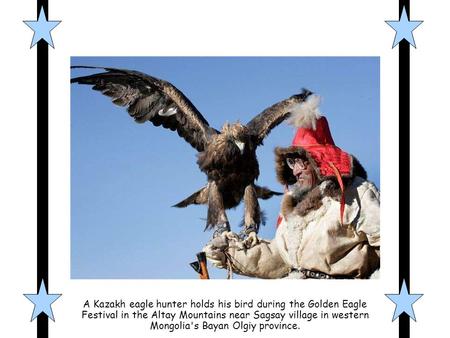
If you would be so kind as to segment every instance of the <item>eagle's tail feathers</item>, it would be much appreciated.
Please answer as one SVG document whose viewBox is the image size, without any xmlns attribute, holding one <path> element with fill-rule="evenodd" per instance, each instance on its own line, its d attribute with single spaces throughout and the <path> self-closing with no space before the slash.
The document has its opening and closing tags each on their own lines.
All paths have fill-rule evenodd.
<svg viewBox="0 0 450 338">
<path fill-rule="evenodd" d="M 207 187 L 203 187 L 203 188 L 199 190 L 180 202 L 174 205 L 173 206 L 173 207 L 182 208 L 189 206 L 187 205 L 196 204 L 207 204 L 208 200 L 208 191 Z"/>
<path fill-rule="evenodd" d="M 266 187 L 255 186 L 256 193 L 258 198 L 261 199 L 266 200 L 274 196 L 279 196 L 284 194 L 280 192 L 276 192 L 271 190 Z"/>
</svg>

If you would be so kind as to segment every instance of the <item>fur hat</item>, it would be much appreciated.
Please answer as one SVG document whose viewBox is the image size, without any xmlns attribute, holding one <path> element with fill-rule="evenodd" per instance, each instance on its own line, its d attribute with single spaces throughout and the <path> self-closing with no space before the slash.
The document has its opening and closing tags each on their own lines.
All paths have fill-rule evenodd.
<svg viewBox="0 0 450 338">
<path fill-rule="evenodd" d="M 286 162 L 286 157 L 301 157 L 305 158 L 310 162 L 314 169 L 319 181 L 336 178 L 352 178 L 358 176 L 367 179 L 367 173 L 356 158 L 336 146 L 332 137 L 327 120 L 324 116 L 321 116 L 318 108 L 320 101 L 320 97 L 314 94 L 309 96 L 305 103 L 291 108 L 293 112 L 288 122 L 298 128 L 295 136 L 290 147 L 279 147 L 275 148 L 276 173 L 278 181 L 284 185 L 290 185 L 295 183 L 296 179 Z"/>
<path fill-rule="evenodd" d="M 275 150 L 276 170 L 278 181 L 284 185 L 290 185 L 296 183 L 297 179 L 293 176 L 293 171 L 287 166 L 286 157 L 302 157 L 307 159 L 313 167 L 320 182 L 329 179 L 336 180 L 341 190 L 340 211 L 340 219 L 342 224 L 345 205 L 345 182 L 356 176 L 367 179 L 367 173 L 356 158 L 336 146 L 332 137 L 328 123 L 325 117 L 321 116 L 319 109 L 320 97 L 317 95 L 310 95 L 306 101 L 290 108 L 292 113 L 288 122 L 298 128 L 291 146 L 286 148 L 277 147 Z"/>
</svg>

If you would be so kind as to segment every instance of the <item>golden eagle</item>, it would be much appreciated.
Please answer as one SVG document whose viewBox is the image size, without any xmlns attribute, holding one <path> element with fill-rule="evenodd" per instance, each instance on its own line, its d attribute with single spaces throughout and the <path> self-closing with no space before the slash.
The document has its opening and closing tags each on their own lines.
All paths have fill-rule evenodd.
<svg viewBox="0 0 450 338">
<path fill-rule="evenodd" d="M 266 109 L 245 125 L 240 123 L 224 124 L 221 131 L 212 128 L 196 108 L 185 95 L 169 82 L 135 71 L 111 68 L 78 66 L 71 68 L 85 68 L 102 69 L 106 72 L 70 79 L 72 83 L 92 85 L 94 89 L 111 98 L 113 103 L 126 107 L 129 114 L 138 123 L 150 122 L 157 126 L 162 126 L 176 132 L 198 151 L 198 163 L 200 170 L 207 174 L 208 182 L 205 186 L 174 206 L 185 207 L 191 204 L 207 204 L 208 208 L 206 229 L 216 227 L 216 234 L 230 229 L 225 210 L 236 207 L 244 198 L 245 208 L 244 217 L 245 233 L 255 236 L 262 221 L 258 198 L 266 199 L 281 194 L 254 184 L 259 175 L 259 168 L 255 150 L 263 141 L 270 131 L 297 110 L 311 93 L 307 89 Z"/>
</svg>

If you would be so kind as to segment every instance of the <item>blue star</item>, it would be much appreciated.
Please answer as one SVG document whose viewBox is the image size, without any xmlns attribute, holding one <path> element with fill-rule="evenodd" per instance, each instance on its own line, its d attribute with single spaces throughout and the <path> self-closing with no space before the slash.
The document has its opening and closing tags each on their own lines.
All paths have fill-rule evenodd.
<svg viewBox="0 0 450 338">
<path fill-rule="evenodd" d="M 47 21 L 43 6 L 41 8 L 40 13 L 37 21 L 23 21 L 26 25 L 34 31 L 32 42 L 30 48 L 32 48 L 36 43 L 42 39 L 44 39 L 50 46 L 54 48 L 52 38 L 50 32 L 62 21 Z"/>
<path fill-rule="evenodd" d="M 38 293 L 39 294 L 24 294 L 25 297 L 29 299 L 33 304 L 34 302 L 34 307 L 32 316 L 31 321 L 33 321 L 40 313 L 44 312 L 48 317 L 54 321 L 53 313 L 51 308 L 51 304 L 57 300 L 62 294 L 48 294 L 45 285 L 44 280 L 42 280 Z"/>
<path fill-rule="evenodd" d="M 405 312 L 407 314 L 415 321 L 416 320 L 414 312 L 412 306 L 417 300 L 423 296 L 423 294 L 409 294 L 406 284 L 404 279 L 402 285 L 400 294 L 385 294 L 389 299 L 396 304 L 394 315 L 392 321 L 399 317 L 401 313 Z"/>
<path fill-rule="evenodd" d="M 412 31 L 418 27 L 423 21 L 409 21 L 406 11 L 405 7 L 403 7 L 402 13 L 399 21 L 385 21 L 388 25 L 396 31 L 394 42 L 392 48 L 394 48 L 400 41 L 404 39 L 408 41 L 412 46 L 416 47 Z"/>
</svg>

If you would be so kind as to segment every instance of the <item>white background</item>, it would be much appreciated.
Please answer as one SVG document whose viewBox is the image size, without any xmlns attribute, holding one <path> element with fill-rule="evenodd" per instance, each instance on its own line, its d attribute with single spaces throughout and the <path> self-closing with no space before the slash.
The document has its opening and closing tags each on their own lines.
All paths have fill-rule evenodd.
<svg viewBox="0 0 450 338">
<path fill-rule="evenodd" d="M 398 194 L 398 51 L 391 48 L 395 32 L 383 21 L 398 19 L 398 5 L 391 1 L 321 1 L 248 1 L 169 1 L 149 2 L 129 1 L 50 1 L 50 20 L 64 20 L 52 33 L 56 49 L 50 49 L 50 292 L 64 294 L 53 306 L 56 322 L 50 322 L 50 337 L 121 337 L 125 335 L 134 337 L 163 336 L 147 330 L 145 322 L 86 322 L 79 319 L 81 305 L 86 298 L 97 297 L 151 298 L 164 296 L 182 299 L 189 295 L 195 298 L 265 297 L 269 300 L 287 298 L 325 298 L 362 297 L 369 302 L 372 321 L 330 322 L 304 325 L 303 337 L 331 335 L 342 338 L 352 332 L 366 337 L 397 336 L 397 322 L 391 323 L 394 306 L 383 294 L 397 292 Z M 381 56 L 381 117 L 382 269 L 381 279 L 376 281 L 265 281 L 243 280 L 230 282 L 225 280 L 197 281 L 70 280 L 70 71 L 70 56 L 116 56 L 217 55 L 324 56 Z M 36 18 L 36 1 L 12 2 L 0 12 L 3 44 L 1 56 L 2 66 L 0 126 L 0 225 L 3 231 L 0 242 L 2 280 L 0 316 L 0 336 L 34 337 L 37 323 L 30 321 L 33 306 L 22 294 L 36 292 L 36 48 L 29 49 L 32 33 L 21 21 Z M 411 20 L 426 20 L 414 33 L 418 49 L 411 48 L 411 158 L 411 219 L 411 293 L 426 293 L 415 306 L 417 322 L 411 322 L 411 337 L 421 337 L 431 331 L 440 332 L 439 327 L 444 327 L 445 313 L 438 311 L 445 297 L 446 249 L 448 245 L 449 226 L 446 195 L 446 171 L 449 166 L 447 143 L 448 84 L 449 70 L 445 63 L 449 56 L 444 27 L 447 11 L 436 3 L 434 8 L 412 1 Z M 282 333 L 297 337 L 300 332 Z M 234 333 L 221 333 L 216 336 L 232 336 Z M 201 331 L 196 336 L 212 335 Z"/>
</svg>

